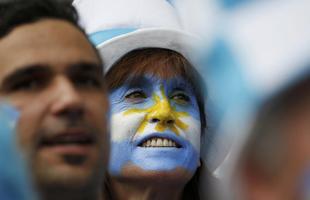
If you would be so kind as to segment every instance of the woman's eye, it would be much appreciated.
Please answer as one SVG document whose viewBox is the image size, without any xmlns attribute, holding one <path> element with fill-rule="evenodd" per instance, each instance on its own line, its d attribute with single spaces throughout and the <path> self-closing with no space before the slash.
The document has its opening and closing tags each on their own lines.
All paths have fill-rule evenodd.
<svg viewBox="0 0 310 200">
<path fill-rule="evenodd" d="M 178 92 L 174 94 L 171 96 L 171 99 L 175 101 L 177 103 L 183 105 L 187 105 L 190 101 L 190 97 L 188 95 L 181 92 Z"/>
<path fill-rule="evenodd" d="M 146 94 L 142 91 L 135 91 L 131 92 L 125 96 L 126 99 L 131 102 L 138 102 L 142 101 L 147 98 Z"/>
</svg>

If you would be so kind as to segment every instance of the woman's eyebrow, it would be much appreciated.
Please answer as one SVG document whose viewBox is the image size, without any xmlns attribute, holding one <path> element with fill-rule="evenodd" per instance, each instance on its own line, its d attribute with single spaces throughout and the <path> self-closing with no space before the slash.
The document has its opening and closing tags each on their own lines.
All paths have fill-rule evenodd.
<svg viewBox="0 0 310 200">
<path fill-rule="evenodd" d="M 151 84 L 151 80 L 148 78 L 144 76 L 139 76 L 130 78 L 129 79 L 127 82 L 128 86 L 133 87 L 137 86 L 142 87 L 142 86 L 146 87 L 150 85 Z"/>
<path fill-rule="evenodd" d="M 173 90 L 177 90 L 182 91 L 186 90 L 186 88 L 177 86 L 178 87 L 174 87 Z"/>
<path fill-rule="evenodd" d="M 172 79 L 170 83 L 171 86 L 175 89 L 179 89 L 183 90 L 189 88 L 190 88 L 190 83 L 189 83 L 184 80 L 176 79 Z"/>
</svg>

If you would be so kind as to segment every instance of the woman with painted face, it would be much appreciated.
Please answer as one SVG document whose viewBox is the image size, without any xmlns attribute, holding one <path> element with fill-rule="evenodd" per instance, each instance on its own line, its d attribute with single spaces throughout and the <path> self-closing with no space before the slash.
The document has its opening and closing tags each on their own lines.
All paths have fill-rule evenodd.
<svg viewBox="0 0 310 200">
<path fill-rule="evenodd" d="M 206 191 L 209 186 L 205 183 L 201 184 L 205 172 L 200 151 L 206 125 L 204 110 L 204 98 L 202 93 L 200 77 L 193 64 L 195 60 L 193 56 L 197 38 L 182 27 L 187 23 L 178 14 L 181 1 L 152 0 L 146 1 L 137 0 L 127 1 L 116 0 L 112 1 L 104 0 L 78 0 L 73 2 L 81 16 L 81 21 L 90 37 L 98 49 L 104 61 L 106 78 L 110 95 L 111 115 L 111 149 L 110 160 L 104 195 L 106 199 L 208 199 L 201 196 L 200 191 Z M 190 28 L 196 20 L 191 20 Z"/>
<path fill-rule="evenodd" d="M 131 51 L 114 64 L 106 76 L 109 91 L 112 114 L 111 138 L 112 144 L 112 151 L 109 170 L 110 179 L 107 185 L 112 192 L 112 197 L 119 199 L 199 199 L 198 191 L 201 165 L 200 156 L 200 149 L 201 137 L 206 126 L 203 97 L 200 87 L 199 76 L 196 71 L 182 55 L 172 50 L 157 48 L 148 48 Z"/>
</svg>

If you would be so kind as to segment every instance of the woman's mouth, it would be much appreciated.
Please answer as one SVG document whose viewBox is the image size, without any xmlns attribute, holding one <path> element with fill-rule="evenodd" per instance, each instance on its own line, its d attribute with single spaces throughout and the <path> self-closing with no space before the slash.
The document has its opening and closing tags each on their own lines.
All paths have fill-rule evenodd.
<svg viewBox="0 0 310 200">
<path fill-rule="evenodd" d="M 139 144 L 138 146 L 146 148 L 150 148 L 154 147 L 159 148 L 157 147 L 174 148 L 181 148 L 181 145 L 180 145 L 175 141 L 171 139 L 160 137 L 151 137 Z"/>
</svg>

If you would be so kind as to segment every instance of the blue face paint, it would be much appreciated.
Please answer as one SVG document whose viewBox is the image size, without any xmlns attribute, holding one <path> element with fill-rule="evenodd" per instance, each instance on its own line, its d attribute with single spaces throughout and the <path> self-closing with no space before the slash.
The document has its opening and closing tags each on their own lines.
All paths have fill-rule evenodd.
<svg viewBox="0 0 310 200">
<path fill-rule="evenodd" d="M 168 80 L 164 81 L 164 85 L 166 85 L 165 89 L 165 93 L 168 94 L 172 95 L 177 91 L 181 92 L 181 94 L 183 93 L 188 96 L 190 100 L 188 104 L 184 105 L 178 103 L 172 100 L 170 102 L 172 106 L 176 108 L 176 110 L 180 111 L 184 111 L 188 113 L 193 117 L 198 120 L 200 120 L 200 114 L 198 105 L 197 100 L 195 96 L 194 91 L 191 85 L 182 78 L 173 78 Z"/>
<path fill-rule="evenodd" d="M 167 171 L 182 168 L 193 174 L 199 164 L 199 158 L 201 126 L 198 104 L 191 85 L 182 78 L 174 78 L 167 80 L 160 79 L 151 75 L 128 80 L 121 86 L 110 93 L 110 98 L 112 113 L 112 124 L 111 137 L 112 141 L 109 171 L 110 174 L 116 176 L 121 175 L 122 169 L 129 164 L 134 165 L 144 170 L 159 171 Z"/>
<path fill-rule="evenodd" d="M 168 171 L 176 169 L 178 167 L 185 169 L 191 173 L 195 172 L 200 157 L 197 151 L 189 141 L 183 139 L 179 139 L 180 143 L 182 143 L 182 148 L 165 148 L 161 147 L 157 148 L 147 148 L 136 146 L 135 141 L 134 143 L 130 140 L 126 140 L 122 142 L 112 142 L 111 155 L 110 163 L 109 168 L 109 173 L 116 176 L 121 174 L 122 168 L 127 164 L 133 164 L 145 170 L 160 171 Z M 173 138 L 177 137 L 172 133 L 166 132 L 165 137 Z M 161 136 L 162 133 L 153 133 L 152 136 Z"/>
</svg>

